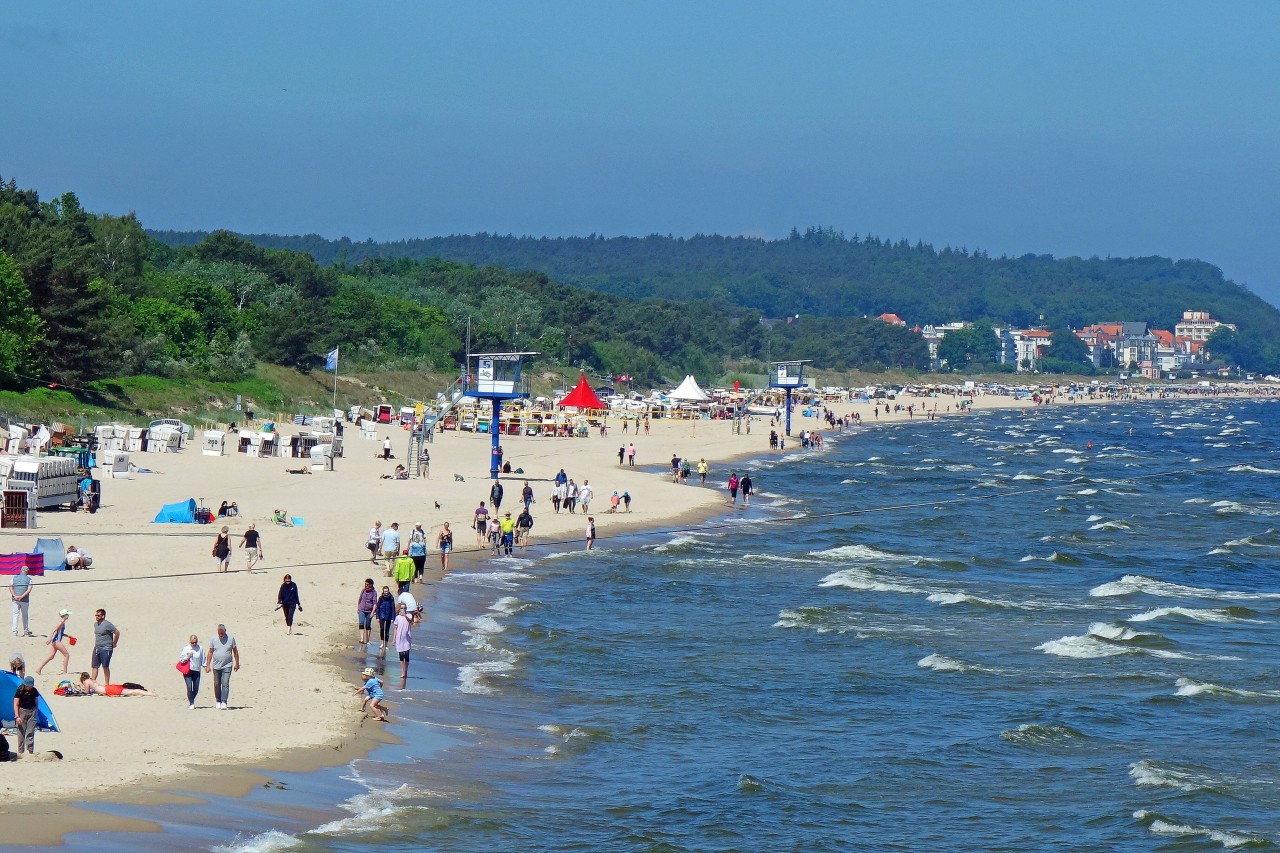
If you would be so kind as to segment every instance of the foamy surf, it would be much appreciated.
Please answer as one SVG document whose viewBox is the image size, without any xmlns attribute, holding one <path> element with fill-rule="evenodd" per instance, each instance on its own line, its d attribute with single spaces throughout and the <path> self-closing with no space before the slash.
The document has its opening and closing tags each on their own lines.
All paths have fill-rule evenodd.
<svg viewBox="0 0 1280 853">
<path fill-rule="evenodd" d="M 1133 817 L 1148 828 L 1154 834 L 1168 836 L 1203 837 L 1218 843 L 1228 850 L 1248 846 L 1257 846 L 1269 844 L 1267 840 L 1261 837 L 1237 832 L 1225 831 L 1203 826 L 1194 826 L 1176 823 L 1156 813 L 1146 810 L 1141 810 L 1133 812 Z"/>
<path fill-rule="evenodd" d="M 863 569 L 851 568 L 827 575 L 819 582 L 819 586 L 829 588 L 835 587 L 874 592 L 892 592 L 913 594 L 928 593 L 928 590 L 908 585 L 900 579 L 875 577 Z"/>
<path fill-rule="evenodd" d="M 980 597 L 960 591 L 949 593 L 933 593 L 927 596 L 928 601 L 944 606 L 967 605 L 988 608 L 1017 609 L 1038 609 L 1035 604 L 1017 602 L 1004 599 Z"/>
<path fill-rule="evenodd" d="M 453 572 L 444 577 L 444 582 L 455 583 L 504 589 L 511 589 L 517 586 L 516 581 L 528 579 L 535 577 L 531 574 L 515 571 L 496 571 L 492 572 Z"/>
<path fill-rule="evenodd" d="M 968 663 L 944 655 L 933 653 L 921 659 L 916 663 L 919 668 L 948 673 L 955 672 L 970 672 L 992 674 L 999 673 L 996 669 Z"/>
<path fill-rule="evenodd" d="M 403 784 L 396 788 L 387 790 L 371 790 L 365 794 L 354 796 L 339 806 L 351 816 L 323 824 L 304 835 L 340 835 L 344 836 L 375 831 L 394 831 L 408 827 L 406 819 L 410 813 L 426 807 L 418 805 L 407 805 L 405 801 L 439 795 Z"/>
<path fill-rule="evenodd" d="M 488 682 L 489 678 L 506 677 L 515 667 L 515 655 L 505 659 L 481 661 L 460 667 L 458 674 L 458 690 L 463 693 L 476 694 L 490 694 L 496 691 Z"/>
<path fill-rule="evenodd" d="M 1134 622 L 1145 622 L 1168 617 L 1180 617 L 1206 623 L 1253 622 L 1259 621 L 1238 614 L 1246 612 L 1253 613 L 1242 608 L 1235 608 L 1237 613 L 1233 614 L 1230 609 L 1204 609 L 1177 607 L 1156 608 L 1128 617 L 1127 621 Z"/>
<path fill-rule="evenodd" d="M 1129 774 L 1135 785 L 1171 788 L 1188 792 L 1200 790 L 1214 790 L 1213 786 L 1200 781 L 1198 777 L 1188 771 L 1162 764 L 1149 759 L 1144 759 L 1131 764 Z"/>
<path fill-rule="evenodd" d="M 1127 654 L 1134 650 L 1100 640 L 1091 636 L 1065 636 L 1056 640 L 1048 641 L 1034 648 L 1055 656 L 1079 659 L 1092 659 L 1110 657 Z"/>
<path fill-rule="evenodd" d="M 674 537 L 667 542 L 658 544 L 650 547 L 650 550 L 659 553 L 665 553 L 690 550 L 690 546 L 701 544 L 701 540 L 698 536 L 690 534 L 681 534 Z"/>
<path fill-rule="evenodd" d="M 1089 594 L 1093 597 L 1113 597 L 1141 593 L 1162 597 L 1192 597 L 1228 600 L 1273 600 L 1280 599 L 1280 593 L 1251 593 L 1232 591 L 1219 591 L 1214 589 L 1193 587 L 1161 581 L 1138 575 L 1125 575 L 1120 580 L 1106 583 L 1091 589 Z"/>
<path fill-rule="evenodd" d="M 520 599 L 514 596 L 504 596 L 488 607 L 491 610 L 506 615 L 512 615 L 525 609 L 529 606 L 520 601 Z"/>
<path fill-rule="evenodd" d="M 1088 629 L 1088 635 L 1115 642 L 1126 642 L 1143 639 L 1149 640 L 1162 638 L 1157 634 L 1138 631 L 1128 627 L 1102 622 L 1098 622 L 1090 625 Z"/>
<path fill-rule="evenodd" d="M 1254 691 L 1224 686 L 1209 682 L 1203 682 L 1184 677 L 1175 680 L 1175 696 L 1190 697 L 1205 695 L 1247 699 L 1265 698 L 1270 699 L 1280 698 L 1280 691 Z"/>
<path fill-rule="evenodd" d="M 913 562 L 923 559 L 920 555 L 896 554 L 878 549 L 867 545 L 845 545 L 820 551 L 810 552 L 810 556 L 826 559 L 871 561 L 872 562 Z"/>
<path fill-rule="evenodd" d="M 301 848 L 304 842 L 292 835 L 273 830 L 243 839 L 237 838 L 225 845 L 219 845 L 209 848 L 215 853 L 278 853 Z"/>
</svg>

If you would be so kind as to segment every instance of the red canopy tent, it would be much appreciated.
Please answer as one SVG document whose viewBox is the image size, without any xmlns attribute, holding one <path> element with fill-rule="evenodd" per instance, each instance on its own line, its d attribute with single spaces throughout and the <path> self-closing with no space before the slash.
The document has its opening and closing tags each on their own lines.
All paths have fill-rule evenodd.
<svg viewBox="0 0 1280 853">
<path fill-rule="evenodd" d="M 579 384 L 565 397 L 556 404 L 562 407 L 572 406 L 581 409 L 603 409 L 607 408 L 590 387 L 585 376 L 581 374 Z"/>
</svg>

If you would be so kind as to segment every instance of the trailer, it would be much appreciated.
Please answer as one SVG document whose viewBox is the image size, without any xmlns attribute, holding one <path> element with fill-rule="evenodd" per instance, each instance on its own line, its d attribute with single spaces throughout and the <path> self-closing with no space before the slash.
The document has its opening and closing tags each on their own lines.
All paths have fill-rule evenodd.
<svg viewBox="0 0 1280 853">
<path fill-rule="evenodd" d="M 65 505 L 74 510 L 81 498 L 79 482 L 82 477 L 74 458 L 20 456 L 11 460 L 6 460 L 9 464 L 0 467 L 0 474 L 4 475 L 3 489 L 8 490 L 22 490 L 28 492 L 28 508 L 44 509 Z"/>
</svg>

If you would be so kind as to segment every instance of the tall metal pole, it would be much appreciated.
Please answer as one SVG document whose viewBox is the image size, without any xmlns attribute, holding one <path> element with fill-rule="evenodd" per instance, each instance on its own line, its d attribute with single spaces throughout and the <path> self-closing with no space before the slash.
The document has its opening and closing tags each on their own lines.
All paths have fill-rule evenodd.
<svg viewBox="0 0 1280 853">
<path fill-rule="evenodd" d="M 491 480 L 497 480 L 499 476 L 500 428 L 500 415 L 501 401 L 497 398 L 493 398 L 493 413 L 490 427 L 491 439 Z"/>
<path fill-rule="evenodd" d="M 792 391 L 792 387 L 785 387 L 786 398 L 785 403 L 785 435 L 789 437 L 791 433 Z"/>
</svg>

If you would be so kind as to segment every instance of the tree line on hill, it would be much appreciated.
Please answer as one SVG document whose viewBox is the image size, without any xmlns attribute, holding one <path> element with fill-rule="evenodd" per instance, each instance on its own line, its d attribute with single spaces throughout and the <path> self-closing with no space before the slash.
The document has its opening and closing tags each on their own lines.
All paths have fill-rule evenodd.
<svg viewBox="0 0 1280 853">
<path fill-rule="evenodd" d="M 599 293 L 553 281 L 545 274 L 438 259 L 376 258 L 322 265 L 303 250 L 264 247 L 227 231 L 214 232 L 193 243 L 174 246 L 148 236 L 137 217 L 88 214 L 72 192 L 47 201 L 11 180 L 0 180 L 0 387 L 13 390 L 54 383 L 74 389 L 107 377 L 133 375 L 190 376 L 230 382 L 249 375 L 258 360 L 309 370 L 319 368 L 331 347 L 338 346 L 347 369 L 449 369 L 469 351 L 537 350 L 543 364 L 568 365 L 603 374 L 630 374 L 639 383 L 673 382 L 687 372 L 707 379 L 722 374 L 727 362 L 805 357 L 829 367 L 927 367 L 927 351 L 918 335 L 876 321 L 805 317 L 767 327 L 760 314 L 718 294 L 683 300 Z"/>
<path fill-rule="evenodd" d="M 247 235 L 258 246 L 307 252 L 322 264 L 358 264 L 368 259 L 442 258 L 468 264 L 538 271 L 559 282 L 608 294 L 678 301 L 703 300 L 760 312 L 764 317 L 871 317 L 893 312 L 914 326 L 963 320 L 982 325 L 1067 329 L 1098 322 L 1144 321 L 1156 328 L 1172 330 L 1185 309 L 1203 310 L 1240 328 L 1239 334 L 1221 333 L 1213 344 L 1226 361 L 1254 371 L 1280 371 L 1280 310 L 1230 280 L 1208 262 L 1157 257 L 1119 258 L 990 257 L 982 251 L 845 234 L 816 226 L 778 240 L 714 235 L 538 238 L 484 233 L 388 242 L 329 240 L 316 236 Z M 174 245 L 199 242 L 208 235 L 201 232 L 152 232 L 157 238 Z"/>
</svg>

